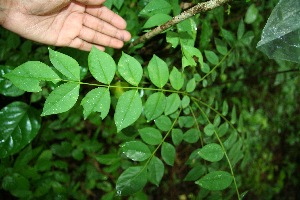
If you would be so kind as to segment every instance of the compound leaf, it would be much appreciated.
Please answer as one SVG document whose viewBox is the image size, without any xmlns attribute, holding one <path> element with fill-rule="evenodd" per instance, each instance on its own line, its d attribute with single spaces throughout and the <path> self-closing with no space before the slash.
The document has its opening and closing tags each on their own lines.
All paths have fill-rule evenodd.
<svg viewBox="0 0 300 200">
<path fill-rule="evenodd" d="M 151 152 L 147 145 L 140 141 L 131 141 L 127 142 L 122 145 L 121 144 L 121 149 L 120 149 L 123 154 L 124 154 L 130 159 L 134 161 L 143 161 L 147 159 L 151 156 Z"/>
<path fill-rule="evenodd" d="M 117 128 L 117 132 L 118 132 L 127 127 L 136 121 L 139 117 L 142 111 L 142 101 L 137 90 L 130 90 L 122 94 L 117 103 L 115 112 L 114 117 L 115 123 Z"/>
<path fill-rule="evenodd" d="M 95 47 L 94 46 L 89 54 L 88 59 L 88 61 L 89 69 L 94 78 L 98 81 L 105 84 L 110 84 L 115 74 L 116 70 L 116 65 L 112 57 L 108 54 L 104 52 L 99 50 Z"/>
<path fill-rule="evenodd" d="M 223 190 L 230 186 L 230 183 L 231 185 L 233 179 L 231 174 L 225 171 L 213 171 L 204 176 L 197 181 L 195 183 L 204 188 L 210 190 Z"/>
<path fill-rule="evenodd" d="M 49 57 L 51 62 L 55 68 L 65 76 L 69 79 L 67 80 L 79 81 L 80 79 L 80 69 L 79 65 L 77 61 L 71 57 L 59 52 L 53 50 L 49 48 Z"/>
<path fill-rule="evenodd" d="M 54 89 L 49 95 L 44 105 L 42 116 L 43 116 L 65 112 L 72 108 L 75 104 L 78 98 L 80 85 L 79 83 L 69 82 L 64 84 L 63 84 Z"/>
<path fill-rule="evenodd" d="M 135 59 L 132 57 L 128 55 L 123 52 L 118 64 L 118 70 L 120 74 L 126 81 L 132 85 L 137 86 L 139 86 L 138 85 L 142 78 L 143 72 L 143 70 L 140 63 Z"/>
<path fill-rule="evenodd" d="M 123 172 L 118 179 L 116 185 L 117 194 L 120 195 L 130 195 L 137 192 L 143 188 L 146 184 L 147 182 L 147 172 L 143 166 L 133 166 L 135 167 L 130 167 Z"/>
<path fill-rule="evenodd" d="M 82 99 L 81 104 L 82 105 L 84 110 L 83 109 L 84 119 L 85 119 L 93 112 L 101 112 L 101 118 L 104 119 L 107 115 L 109 111 L 111 102 L 110 93 L 108 88 L 96 88 L 87 93 L 86 96 Z"/>
<path fill-rule="evenodd" d="M 42 90 L 39 84 L 41 80 L 42 81 L 53 81 L 51 82 L 56 83 L 61 80 L 59 76 L 48 66 L 45 64 L 38 61 L 29 61 L 19 66 L 10 72 L 4 75 L 4 77 L 9 79 L 15 86 L 25 91 L 30 92 L 38 92 Z"/>
<path fill-rule="evenodd" d="M 165 95 L 161 92 L 157 92 L 150 95 L 147 100 L 144 107 L 144 113 L 148 121 L 150 121 L 157 118 L 158 117 L 163 113 L 166 106 L 166 99 Z"/>
</svg>

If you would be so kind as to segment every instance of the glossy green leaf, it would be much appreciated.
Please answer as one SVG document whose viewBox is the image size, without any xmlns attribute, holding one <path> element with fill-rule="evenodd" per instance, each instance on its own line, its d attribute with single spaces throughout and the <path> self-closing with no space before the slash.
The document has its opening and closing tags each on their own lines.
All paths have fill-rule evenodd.
<svg viewBox="0 0 300 200">
<path fill-rule="evenodd" d="M 1 94 L 5 96 L 9 96 L 14 97 L 22 95 L 25 91 L 22 90 L 18 88 L 9 80 L 5 78 L 4 79 L 4 75 L 8 73 L 13 70 L 13 68 L 8 66 L 4 66 L 0 65 L 0 94 Z"/>
<path fill-rule="evenodd" d="M 22 102 L 13 102 L 0 110 L 0 124 L 1 122 L 0 131 L 0 150 L 1 148 L 0 154 L 0 158 L 6 157 L 16 153 L 33 140 L 37 134 L 40 128 L 41 118 L 39 112 L 33 108 L 26 104 Z"/>
<path fill-rule="evenodd" d="M 81 104 L 82 105 L 84 110 L 83 109 L 84 119 L 86 119 L 91 113 L 96 112 L 100 112 L 101 114 L 101 118 L 104 119 L 107 115 L 109 111 L 111 102 L 110 93 L 108 88 L 97 88 L 88 92 L 84 98 L 82 99 Z"/>
<path fill-rule="evenodd" d="M 89 54 L 88 59 L 88 61 L 89 69 L 94 78 L 98 81 L 105 84 L 110 84 L 115 75 L 116 70 L 116 66 L 115 62 L 112 57 L 108 54 L 104 52 L 99 50 L 95 47 L 94 46 Z"/>
<path fill-rule="evenodd" d="M 215 162 L 219 161 L 223 158 L 224 154 L 224 152 L 222 148 L 219 144 L 213 143 L 209 144 L 208 144 L 201 148 L 198 152 L 199 156 L 204 159 L 211 162 Z"/>
<path fill-rule="evenodd" d="M 189 93 L 194 91 L 196 87 L 196 83 L 194 78 L 190 79 L 187 83 L 186 88 L 186 92 L 188 92 Z"/>
<path fill-rule="evenodd" d="M 170 79 L 171 86 L 176 90 L 180 90 L 183 86 L 184 82 L 184 78 L 182 73 L 180 72 L 179 71 L 176 67 L 173 67 L 172 71 L 171 71 L 169 79 Z"/>
<path fill-rule="evenodd" d="M 184 133 L 183 138 L 183 140 L 187 142 L 188 143 L 196 143 L 199 139 L 200 134 L 198 130 L 193 128 L 191 129 L 190 129 Z"/>
<path fill-rule="evenodd" d="M 255 4 L 252 4 L 248 9 L 245 15 L 245 23 L 250 24 L 254 22 L 255 22 L 255 21 L 257 18 L 259 13 L 257 8 L 256 8 Z"/>
<path fill-rule="evenodd" d="M 171 18 L 172 20 L 172 17 L 166 14 L 161 13 L 157 13 L 159 14 L 156 14 L 150 17 L 145 23 L 143 27 L 145 29 L 150 28 L 161 25 L 170 20 Z"/>
<path fill-rule="evenodd" d="M 135 86 L 139 86 L 138 85 L 142 78 L 143 74 L 143 70 L 140 63 L 134 58 L 122 52 L 122 55 L 118 63 L 118 71 L 123 78 L 130 84 Z"/>
<path fill-rule="evenodd" d="M 205 50 L 204 52 L 207 59 L 211 64 L 216 65 L 219 63 L 219 59 L 218 57 L 213 51 Z"/>
<path fill-rule="evenodd" d="M 182 142 L 183 138 L 183 131 L 180 129 L 172 129 L 171 135 L 173 144 L 176 146 L 180 144 Z"/>
<path fill-rule="evenodd" d="M 29 92 L 38 92 L 42 90 L 39 84 L 41 80 L 42 81 L 53 81 L 51 82 L 56 83 L 61 80 L 59 76 L 48 66 L 45 64 L 38 61 L 29 61 L 19 66 L 10 72 L 4 75 L 4 77 L 9 79 L 14 85 L 22 90 Z"/>
<path fill-rule="evenodd" d="M 148 69 L 149 77 L 152 83 L 159 88 L 162 88 L 168 81 L 169 76 L 169 72 L 167 64 L 161 59 L 155 55 L 154 55 L 150 61 L 147 68 Z"/>
<path fill-rule="evenodd" d="M 144 142 L 146 142 L 148 144 L 153 145 L 157 145 L 161 143 L 163 138 L 162 139 L 162 135 L 160 131 L 159 130 L 152 127 L 146 127 L 138 130 L 140 135 Z"/>
<path fill-rule="evenodd" d="M 125 170 L 120 176 L 117 181 L 116 185 L 117 195 L 122 196 L 131 195 L 139 191 L 146 185 L 147 181 L 147 170 L 143 167 L 145 166 L 133 166 L 135 167 L 130 167 Z"/>
<path fill-rule="evenodd" d="M 215 191 L 216 190 L 223 190 L 230 186 L 232 182 L 233 179 L 231 174 L 225 171 L 213 171 L 202 177 L 202 178 L 195 182 L 197 184 L 201 187 L 205 188 L 206 189 Z"/>
<path fill-rule="evenodd" d="M 144 113 L 147 119 L 147 121 L 150 121 L 157 118 L 158 117 L 163 113 L 166 106 L 166 99 L 165 95 L 161 92 L 157 92 L 150 95 L 147 100 L 144 107 Z"/>
<path fill-rule="evenodd" d="M 162 161 L 158 158 L 155 155 L 151 160 L 148 165 L 148 179 L 149 181 L 157 186 L 159 186 L 159 184 L 163 176 L 164 172 L 164 165 Z"/>
<path fill-rule="evenodd" d="M 63 84 L 54 89 L 48 96 L 44 105 L 42 116 L 43 116 L 65 112 L 72 108 L 75 104 L 79 96 L 79 92 L 80 86 L 78 83 L 70 82 Z"/>
<path fill-rule="evenodd" d="M 205 126 L 204 128 L 204 132 L 207 136 L 211 136 L 215 133 L 214 130 L 215 132 L 214 125 L 213 124 L 209 124 Z"/>
<path fill-rule="evenodd" d="M 168 131 L 170 130 L 172 126 L 172 122 L 171 122 L 170 118 L 164 115 L 161 116 L 154 120 L 156 126 L 161 130 L 164 131 Z"/>
<path fill-rule="evenodd" d="M 173 93 L 167 97 L 166 100 L 166 106 L 164 111 L 166 116 L 167 115 L 174 113 L 176 111 L 177 111 L 181 104 L 181 101 L 179 95 L 177 93 Z"/>
<path fill-rule="evenodd" d="M 80 81 L 80 68 L 78 62 L 71 57 L 61 53 L 53 50 L 49 48 L 49 57 L 51 62 L 56 69 L 65 76 L 66 76 L 68 80 L 79 81 Z"/>
<path fill-rule="evenodd" d="M 129 141 L 131 142 L 127 142 L 121 145 L 120 151 L 124 154 L 130 159 L 134 161 L 143 161 L 147 159 L 151 156 L 151 152 L 147 145 L 142 142 L 138 141 Z"/>
<path fill-rule="evenodd" d="M 174 164 L 175 159 L 176 155 L 176 151 L 173 145 L 169 144 L 171 143 L 164 142 L 162 145 L 161 150 L 161 154 L 162 158 L 165 162 L 167 164 L 171 166 L 175 165 Z"/>
<path fill-rule="evenodd" d="M 156 1 L 151 1 L 145 6 L 143 10 L 140 11 L 139 15 L 143 17 L 150 17 L 156 14 L 160 13 L 167 14 L 171 11 L 172 7 L 167 1 L 163 0 L 154 0 Z"/>
<path fill-rule="evenodd" d="M 115 112 L 114 117 L 115 123 L 117 128 L 117 132 L 118 132 L 132 124 L 138 119 L 141 114 L 142 110 L 142 101 L 137 90 L 130 90 L 122 94 L 117 103 Z"/>
</svg>

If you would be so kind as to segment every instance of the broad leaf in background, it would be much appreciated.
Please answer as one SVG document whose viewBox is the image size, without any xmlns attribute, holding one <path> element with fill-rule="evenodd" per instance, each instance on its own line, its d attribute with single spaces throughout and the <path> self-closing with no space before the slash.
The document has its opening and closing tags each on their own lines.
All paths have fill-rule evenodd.
<svg viewBox="0 0 300 200">
<path fill-rule="evenodd" d="M 5 78 L 4 79 L 4 75 L 8 73 L 13 70 L 13 68 L 9 66 L 4 66 L 0 65 L 0 94 L 1 94 L 5 96 L 9 96 L 14 97 L 22 95 L 25 91 L 22 90 L 18 88 L 9 80 Z"/>
<path fill-rule="evenodd" d="M 123 52 L 122 51 L 122 55 L 119 61 L 118 66 L 118 71 L 123 78 L 129 83 L 132 85 L 137 86 L 138 86 L 139 82 L 140 82 L 143 75 L 143 70 L 140 63 L 134 58 L 130 56 Z"/>
<path fill-rule="evenodd" d="M 149 181 L 157 186 L 159 186 L 159 184 L 163 176 L 164 172 L 164 165 L 163 163 L 158 157 L 154 156 L 151 160 L 148 165 L 148 179 Z"/>
<path fill-rule="evenodd" d="M 98 81 L 105 84 L 110 84 L 115 75 L 116 70 L 116 66 L 115 62 L 112 57 L 108 54 L 97 49 L 98 48 L 93 47 L 90 53 L 89 52 L 88 61 L 89 69 L 94 78 Z"/>
<path fill-rule="evenodd" d="M 130 141 L 121 145 L 120 151 L 124 154 L 130 159 L 134 161 L 143 161 L 147 159 L 151 156 L 151 152 L 147 145 L 140 141 Z"/>
<path fill-rule="evenodd" d="M 199 186 L 209 190 L 223 190 L 230 186 L 230 183 L 231 185 L 233 179 L 231 174 L 225 171 L 214 171 L 207 174 L 201 178 L 197 181 L 195 183 L 199 185 Z"/>
<path fill-rule="evenodd" d="M 52 91 L 47 98 L 45 103 L 44 106 L 42 116 L 43 116 L 65 112 L 72 108 L 75 104 L 78 98 L 79 94 L 79 92 L 80 84 L 71 82 L 69 82 L 59 86 Z"/>
<path fill-rule="evenodd" d="M 117 128 L 117 132 L 119 132 L 123 129 L 134 123 L 139 117 L 141 115 L 142 109 L 142 101 L 140 96 L 139 95 L 138 90 L 131 90 L 122 94 L 117 103 L 115 112 L 114 117 L 115 123 Z"/>
<path fill-rule="evenodd" d="M 147 171 L 144 166 L 133 166 L 135 167 L 130 167 L 123 172 L 118 179 L 116 185 L 117 195 L 131 195 L 137 192 L 143 188 L 146 185 L 147 181 Z"/>
<path fill-rule="evenodd" d="M 139 14 L 142 17 L 150 17 L 156 14 L 160 13 L 167 14 L 171 11 L 172 7 L 167 1 L 163 0 L 153 0 L 149 2 Z"/>
<path fill-rule="evenodd" d="M 166 164 L 169 164 L 167 165 L 173 166 L 174 164 L 175 159 L 176 155 L 176 151 L 173 145 L 169 143 L 165 142 L 162 144 L 161 151 L 161 155 Z"/>
<path fill-rule="evenodd" d="M 206 160 L 211 162 L 215 162 L 219 161 L 223 158 L 224 154 L 224 152 L 222 148 L 219 144 L 213 143 L 206 145 L 198 151 L 199 156 Z"/>
<path fill-rule="evenodd" d="M 161 59 L 155 55 L 154 55 L 150 61 L 148 65 L 148 67 L 149 77 L 152 83 L 159 88 L 162 88 L 168 81 L 169 76 L 169 72 L 167 64 Z"/>
<path fill-rule="evenodd" d="M 158 117 L 163 113 L 166 105 L 166 99 L 165 95 L 161 92 L 157 92 L 152 94 L 148 97 L 144 107 L 144 113 L 147 119 L 147 121 L 150 121 L 157 118 Z"/>
<path fill-rule="evenodd" d="M 80 79 L 80 69 L 79 65 L 77 61 L 71 57 L 61 53 L 53 50 L 49 48 L 49 57 L 51 62 L 55 68 L 65 76 L 66 76 L 68 80 L 77 81 L 81 80 Z"/>
<path fill-rule="evenodd" d="M 109 88 L 101 88 L 99 87 L 88 92 L 84 98 L 82 99 L 81 104 L 83 106 L 84 110 L 83 109 L 84 119 L 85 119 L 93 112 L 101 112 L 101 118 L 104 119 L 107 115 L 109 111 L 110 107 L 111 100 L 110 95 Z"/>
<path fill-rule="evenodd" d="M 40 128 L 41 119 L 40 114 L 37 110 L 22 102 L 13 102 L 0 110 L 0 125 L 1 123 L 0 130 L 0 158 L 4 158 L 17 152 L 27 145 L 37 134 Z"/>
<path fill-rule="evenodd" d="M 48 66 L 45 64 L 38 61 L 29 61 L 19 66 L 10 72 L 4 75 L 4 77 L 9 79 L 15 86 L 25 91 L 30 92 L 38 92 L 42 90 L 39 84 L 41 80 L 42 81 L 53 81 L 51 82 L 56 83 L 61 80 L 59 76 Z"/>
<path fill-rule="evenodd" d="M 165 14 L 160 13 L 156 14 L 150 17 L 146 22 L 143 27 L 145 29 L 150 28 L 161 25 L 168 21 L 172 19 L 172 17 L 166 14 Z"/>
</svg>

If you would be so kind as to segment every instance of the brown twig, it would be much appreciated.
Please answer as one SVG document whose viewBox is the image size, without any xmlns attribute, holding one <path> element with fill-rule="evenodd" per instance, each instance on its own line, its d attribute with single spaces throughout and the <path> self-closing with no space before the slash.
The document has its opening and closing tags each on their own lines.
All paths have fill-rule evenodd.
<svg viewBox="0 0 300 200">
<path fill-rule="evenodd" d="M 199 3 L 191 8 L 172 18 L 172 19 L 165 23 L 157 27 L 143 35 L 131 43 L 130 47 L 132 47 L 144 42 L 168 29 L 169 28 L 199 13 L 208 11 L 220 6 L 232 0 L 210 0 L 210 1 Z"/>
</svg>

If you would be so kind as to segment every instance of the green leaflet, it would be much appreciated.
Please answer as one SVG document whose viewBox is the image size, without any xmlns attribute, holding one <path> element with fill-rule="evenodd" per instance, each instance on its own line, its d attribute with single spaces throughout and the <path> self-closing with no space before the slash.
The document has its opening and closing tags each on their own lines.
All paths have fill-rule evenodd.
<svg viewBox="0 0 300 200">
<path fill-rule="evenodd" d="M 173 166 L 175 160 L 176 152 L 176 151 L 173 145 L 169 144 L 171 143 L 164 142 L 162 145 L 161 150 L 161 155 L 166 164 L 171 165 L 169 166 Z"/>
<path fill-rule="evenodd" d="M 196 87 L 196 85 L 195 78 L 190 79 L 187 83 L 186 88 L 186 92 L 188 92 L 189 93 L 194 91 Z"/>
<path fill-rule="evenodd" d="M 63 84 L 54 89 L 49 95 L 44 105 L 42 116 L 43 116 L 65 112 L 72 108 L 75 104 L 78 98 L 80 85 L 79 83 L 68 82 L 68 83 Z"/>
<path fill-rule="evenodd" d="M 202 178 L 195 182 L 195 183 L 204 188 L 210 190 L 223 190 L 230 186 L 230 183 L 231 185 L 233 179 L 231 174 L 225 171 L 213 171 L 202 177 Z"/>
<path fill-rule="evenodd" d="M 211 136 L 215 133 L 215 129 L 213 124 L 209 124 L 204 127 L 204 132 L 207 136 Z"/>
<path fill-rule="evenodd" d="M 185 62 L 186 64 L 183 65 L 183 68 L 187 66 L 196 66 L 196 61 L 195 63 L 194 57 L 195 55 L 198 59 L 199 64 L 200 62 L 200 66 L 203 66 L 203 57 L 199 49 L 195 48 L 196 47 L 186 45 L 182 45 L 182 49 L 184 57 L 182 57 L 186 59 Z"/>
<path fill-rule="evenodd" d="M 130 167 L 125 170 L 119 177 L 116 184 L 117 195 L 122 196 L 131 195 L 137 192 L 143 188 L 146 185 L 147 181 L 147 170 L 142 166 L 133 166 L 135 167 Z"/>
<path fill-rule="evenodd" d="M 177 93 L 173 93 L 166 98 L 167 101 L 165 109 L 165 115 L 168 115 L 174 113 L 176 111 L 177 111 L 181 104 L 181 101 L 179 95 Z"/>
<path fill-rule="evenodd" d="M 65 76 L 66 76 L 68 80 L 76 81 L 80 81 L 80 68 L 78 62 L 69 56 L 53 50 L 49 48 L 49 57 L 51 62 L 56 69 Z"/>
<path fill-rule="evenodd" d="M 206 171 L 206 167 L 203 165 L 199 163 L 200 164 L 196 164 L 196 166 L 195 166 L 190 170 L 186 176 L 185 175 L 184 181 L 195 181 L 199 179 L 200 177 L 204 175 Z"/>
<path fill-rule="evenodd" d="M 161 25 L 168 21 L 172 19 L 172 17 L 166 14 L 161 13 L 157 13 L 159 14 L 156 14 L 150 17 L 145 23 L 143 27 L 145 29 L 150 28 Z"/>
<path fill-rule="evenodd" d="M 107 115 L 109 111 L 110 107 L 111 100 L 110 95 L 109 88 L 101 88 L 99 87 L 88 92 L 84 98 L 82 99 L 81 104 L 83 106 L 84 110 L 83 109 L 84 119 L 85 119 L 93 112 L 101 112 L 101 118 L 104 119 Z"/>
<path fill-rule="evenodd" d="M 139 117 L 142 111 L 142 101 L 137 90 L 130 90 L 122 94 L 117 103 L 115 112 L 114 117 L 115 123 L 117 128 L 117 132 L 119 132 L 123 129 L 134 123 Z"/>
<path fill-rule="evenodd" d="M 190 129 L 184 133 L 183 138 L 183 140 L 189 143 L 196 143 L 199 139 L 200 134 L 198 130 L 193 128 L 191 129 Z"/>
<path fill-rule="evenodd" d="M 94 78 L 98 81 L 105 84 L 110 84 L 115 75 L 116 70 L 116 66 L 115 62 L 112 57 L 108 54 L 97 49 L 98 48 L 93 47 L 90 53 L 89 52 L 88 61 L 89 69 Z"/>
<path fill-rule="evenodd" d="M 172 129 L 171 135 L 172 137 L 172 141 L 175 146 L 179 145 L 181 143 L 183 139 L 183 131 L 180 129 Z"/>
<path fill-rule="evenodd" d="M 0 155 L 0 159 L 11 155 L 17 152 L 27 145 L 37 134 L 40 128 L 41 118 L 39 115 L 38 111 L 26 104 L 22 102 L 13 102 L 0 110 L 0 124 L 1 122 L 0 131 L 0 150 L 1 148 Z"/>
<path fill-rule="evenodd" d="M 257 19 L 259 12 L 255 5 L 256 4 L 252 4 L 248 9 L 245 16 L 245 23 L 250 24 L 254 22 L 255 22 L 256 18 Z"/>
<path fill-rule="evenodd" d="M 152 127 L 146 127 L 138 130 L 140 135 L 144 142 L 146 142 L 148 144 L 153 145 L 157 145 L 161 143 L 163 139 L 162 136 L 161 132 L 159 130 Z"/>
<path fill-rule="evenodd" d="M 5 78 L 4 79 L 4 75 L 8 73 L 13 70 L 13 68 L 9 66 L 4 66 L 0 65 L 0 94 L 1 94 L 5 96 L 9 96 L 14 97 L 22 95 L 25 91 L 22 90 L 18 88 L 9 80 Z"/>
<path fill-rule="evenodd" d="M 147 121 L 150 121 L 157 118 L 158 117 L 163 113 L 166 106 L 166 99 L 165 95 L 161 92 L 157 92 L 152 94 L 147 98 L 147 100 L 144 106 L 144 113 L 147 119 Z"/>
<path fill-rule="evenodd" d="M 118 71 L 123 78 L 129 83 L 132 85 L 137 86 L 141 80 L 143 75 L 143 70 L 140 63 L 134 58 L 122 52 L 122 55 L 119 61 L 118 66 Z"/>
<path fill-rule="evenodd" d="M 179 71 L 176 67 L 173 67 L 172 71 L 171 71 L 169 79 L 170 79 L 171 86 L 176 90 L 180 90 L 182 87 L 184 83 L 184 78 L 182 73 L 180 72 Z"/>
<path fill-rule="evenodd" d="M 226 55 L 228 51 L 226 43 L 218 38 L 215 38 L 215 41 L 216 49 L 220 54 L 225 55 Z"/>
<path fill-rule="evenodd" d="M 148 69 L 149 77 L 151 81 L 156 87 L 161 88 L 168 82 L 169 74 L 169 72 L 167 64 L 161 59 L 155 55 L 154 55 L 150 61 L 147 68 Z"/>
<path fill-rule="evenodd" d="M 211 162 L 215 162 L 220 161 L 223 157 L 224 156 L 224 152 L 222 148 L 219 144 L 213 143 L 206 145 L 199 150 L 198 153 L 200 157 L 206 160 Z"/>
<path fill-rule="evenodd" d="M 140 11 L 139 15 L 142 17 L 150 17 L 158 13 L 168 14 L 171 11 L 172 7 L 167 1 L 163 0 L 154 0 L 156 1 L 151 1 L 145 6 L 143 10 Z"/>
<path fill-rule="evenodd" d="M 147 145 L 140 141 L 129 141 L 131 142 L 127 142 L 121 145 L 121 147 L 120 151 L 124 154 L 130 159 L 134 161 L 143 161 L 147 159 L 151 156 L 151 152 Z"/>
<path fill-rule="evenodd" d="M 170 130 L 172 126 L 172 122 L 171 122 L 170 118 L 164 115 L 163 115 L 159 117 L 155 120 L 155 124 L 160 130 L 164 131 L 168 131 Z"/>
<path fill-rule="evenodd" d="M 205 50 L 204 52 L 207 59 L 211 64 L 216 65 L 219 63 L 219 59 L 218 57 L 213 51 Z"/>
<path fill-rule="evenodd" d="M 158 157 L 154 156 L 151 160 L 148 165 L 148 179 L 149 181 L 157 186 L 159 186 L 159 184 L 163 176 L 164 172 L 164 165 L 163 163 Z"/>
<path fill-rule="evenodd" d="M 56 83 L 61 80 L 59 76 L 48 66 L 45 64 L 38 61 L 29 61 L 19 66 L 10 72 L 4 75 L 4 77 L 9 79 L 15 86 L 25 91 L 30 92 L 38 92 L 42 90 L 39 84 L 41 80 L 42 81 L 53 81 L 51 82 Z"/>
</svg>

